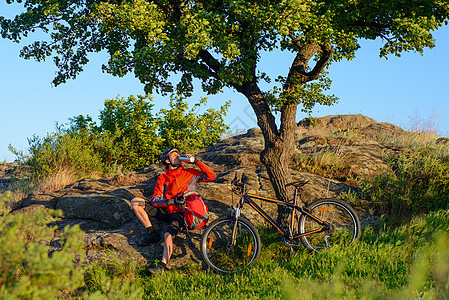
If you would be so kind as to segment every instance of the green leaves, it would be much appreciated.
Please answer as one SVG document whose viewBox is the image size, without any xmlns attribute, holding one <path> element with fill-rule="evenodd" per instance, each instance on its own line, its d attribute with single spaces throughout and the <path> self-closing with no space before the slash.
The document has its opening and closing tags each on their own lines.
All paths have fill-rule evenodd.
<svg viewBox="0 0 449 300">
<path fill-rule="evenodd" d="M 162 109 L 159 114 L 160 120 L 160 134 L 164 141 L 165 147 L 175 147 L 184 153 L 190 153 L 206 147 L 211 144 L 220 140 L 224 134 L 229 128 L 224 122 L 224 118 L 231 102 L 228 102 L 218 110 L 209 109 L 201 115 L 197 113 L 203 105 L 207 104 L 207 99 L 203 98 L 189 110 L 188 106 L 182 97 L 172 97 L 170 101 L 170 110 Z"/>
<path fill-rule="evenodd" d="M 365 190 L 373 202 L 379 204 L 392 218 L 401 216 L 405 212 L 409 211 L 415 214 L 435 210 L 448 208 L 447 200 L 449 196 L 449 153 L 446 145 L 439 145 L 433 142 L 431 142 L 423 146 L 414 146 L 410 151 L 404 152 L 397 156 L 387 160 L 391 170 L 387 170 L 371 178 L 365 185 Z"/>
<path fill-rule="evenodd" d="M 10 147 L 20 159 L 29 165 L 37 178 L 44 178 L 63 170 L 71 172 L 77 177 L 85 177 L 93 174 L 106 173 L 110 170 L 119 168 L 127 170 L 140 169 L 147 165 L 159 162 L 159 156 L 166 147 L 176 147 L 183 152 L 194 153 L 220 140 L 229 128 L 223 121 L 230 104 L 228 102 L 218 110 L 209 109 L 202 113 L 199 112 L 207 102 L 206 97 L 202 99 L 190 109 L 184 98 L 172 96 L 168 109 L 163 109 L 157 114 L 153 115 L 153 98 L 149 95 L 143 96 L 139 95 L 126 98 L 118 97 L 105 101 L 105 107 L 100 113 L 98 126 L 90 116 L 80 115 L 70 119 L 69 128 L 65 129 L 61 126 L 57 127 L 57 131 L 42 138 L 34 136 L 28 140 L 30 158 Z"/>
<path fill-rule="evenodd" d="M 0 194 L 0 233 L 0 243 L 2 268 L 0 270 L 0 299 L 56 299 L 75 292 L 79 288 L 84 286 L 84 253 L 82 249 L 83 245 L 79 238 L 82 233 L 78 226 L 72 227 L 68 226 L 55 235 L 56 227 L 48 225 L 55 220 L 56 212 L 49 212 L 42 209 L 35 210 L 26 214 L 11 214 L 4 208 L 8 198 L 8 194 Z"/>
</svg>

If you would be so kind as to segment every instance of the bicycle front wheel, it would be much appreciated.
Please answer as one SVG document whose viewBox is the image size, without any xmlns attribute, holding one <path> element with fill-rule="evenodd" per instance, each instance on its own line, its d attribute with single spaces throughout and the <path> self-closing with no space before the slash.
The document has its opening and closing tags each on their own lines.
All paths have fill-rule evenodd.
<svg viewBox="0 0 449 300">
<path fill-rule="evenodd" d="M 259 234 L 251 222 L 241 217 L 238 220 L 235 242 L 232 246 L 232 232 L 234 227 L 235 221 L 232 217 L 222 217 L 212 222 L 204 231 L 201 244 L 201 249 L 203 260 L 212 270 L 220 272 L 234 272 L 247 266 L 257 260 L 260 254 L 261 246 L 261 242 Z"/>
<path fill-rule="evenodd" d="M 306 214 L 302 214 L 299 220 L 299 228 L 301 234 L 309 232 L 313 232 L 318 230 L 323 227 L 313 218 L 314 216 L 328 225 L 328 229 L 324 231 L 303 236 L 300 239 L 304 246 L 311 251 L 317 251 L 337 245 L 346 246 L 354 242 L 360 235 L 360 222 L 353 208 L 343 201 L 335 199 L 319 199 L 307 206 L 308 211 L 313 217 Z"/>
</svg>

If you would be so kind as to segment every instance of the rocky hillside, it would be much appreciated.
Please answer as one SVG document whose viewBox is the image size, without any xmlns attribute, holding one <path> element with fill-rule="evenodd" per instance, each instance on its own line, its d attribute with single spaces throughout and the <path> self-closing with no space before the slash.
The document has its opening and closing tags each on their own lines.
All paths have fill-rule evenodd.
<svg viewBox="0 0 449 300">
<path fill-rule="evenodd" d="M 132 257 L 143 264 L 160 258 L 162 253 L 162 244 L 157 244 L 146 247 L 139 247 L 136 242 L 144 235 L 144 229 L 131 210 L 130 201 L 135 196 L 151 196 L 156 178 L 163 170 L 160 165 L 152 165 L 121 178 L 97 180 L 84 179 L 69 185 L 58 191 L 48 194 L 32 194 L 21 201 L 14 210 L 14 214 L 26 214 L 37 209 L 60 209 L 64 214 L 56 224 L 61 227 L 78 224 L 85 233 L 83 237 L 88 258 L 92 261 L 103 255 L 105 249 L 114 249 L 121 257 Z M 311 126 L 310 122 L 301 122 L 298 127 L 297 136 L 297 156 L 305 158 L 329 151 L 333 151 L 344 157 L 343 176 L 334 176 L 318 175 L 303 169 L 292 170 L 292 179 L 297 180 L 310 179 L 309 184 L 304 188 L 305 202 L 324 197 L 337 197 L 342 193 L 355 188 L 348 179 L 375 173 L 384 165 L 384 158 L 404 149 L 393 143 L 390 138 L 403 133 L 403 129 L 387 123 L 378 123 L 371 119 L 360 115 L 350 116 L 334 116 L 318 119 L 315 126 Z M 250 129 L 247 133 L 231 137 L 211 146 L 199 155 L 205 163 L 216 171 L 218 178 L 212 182 L 202 183 L 199 187 L 199 192 L 206 201 L 213 218 L 230 214 L 231 210 L 230 206 L 238 201 L 238 196 L 232 193 L 230 183 L 236 174 L 245 173 L 249 178 L 249 188 L 251 192 L 270 197 L 274 195 L 266 170 L 259 160 L 259 155 L 263 148 L 263 138 L 259 129 Z M 192 232 L 194 246 L 187 243 L 185 234 L 181 233 L 175 240 L 175 248 L 171 266 L 179 267 L 192 262 L 200 262 L 199 241 L 203 230 Z M 262 219 L 249 209 L 242 212 L 256 224 L 262 224 Z M 364 224 L 374 221 L 358 208 Z M 0 166 L 1 177 L 8 178 L 9 168 L 4 166 Z M 261 207 L 276 214 L 276 208 L 262 202 Z M 58 236 L 50 244 L 58 248 Z M 8 183 L 4 178 L 3 187 Z"/>
</svg>

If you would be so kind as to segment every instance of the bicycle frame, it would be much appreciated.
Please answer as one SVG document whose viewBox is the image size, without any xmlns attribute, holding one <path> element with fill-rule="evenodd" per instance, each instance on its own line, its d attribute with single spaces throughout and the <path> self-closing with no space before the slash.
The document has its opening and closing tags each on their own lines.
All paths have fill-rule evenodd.
<svg viewBox="0 0 449 300">
<path fill-rule="evenodd" d="M 244 203 L 246 203 L 249 205 L 280 232 L 280 234 L 289 240 L 296 239 L 305 236 L 322 232 L 328 230 L 330 226 L 327 223 L 312 215 L 310 213 L 298 206 L 296 204 L 297 189 L 295 189 L 295 193 L 293 199 L 293 203 L 284 202 L 276 199 L 261 196 L 247 193 L 246 192 L 241 194 L 241 197 L 236 207 L 234 216 L 236 221 L 240 216 L 240 211 Z M 291 208 L 291 222 L 287 230 L 284 228 L 264 211 L 264 210 L 253 201 L 255 199 L 260 200 L 266 202 L 273 203 L 279 206 L 285 206 Z M 320 225 L 322 226 L 321 228 L 300 234 L 292 235 L 294 216 L 295 210 L 299 211 L 300 214 L 305 214 L 314 220 Z M 237 222 L 236 222 L 233 229 L 232 240 L 232 245 L 236 244 L 235 243 L 235 237 L 237 229 Z"/>
</svg>

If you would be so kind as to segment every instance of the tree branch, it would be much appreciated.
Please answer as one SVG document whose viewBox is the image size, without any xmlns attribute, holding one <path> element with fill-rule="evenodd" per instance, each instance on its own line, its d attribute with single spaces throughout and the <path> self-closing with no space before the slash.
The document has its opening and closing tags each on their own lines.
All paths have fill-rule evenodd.
<svg viewBox="0 0 449 300">
<path fill-rule="evenodd" d="M 288 35 L 296 47 L 297 46 L 299 48 L 303 47 L 302 46 L 302 45 L 292 33 L 290 31 L 289 35 Z"/>
<path fill-rule="evenodd" d="M 332 46 L 329 42 L 329 44 L 324 44 L 320 45 L 320 48 L 321 56 L 317 63 L 315 65 L 311 72 L 305 73 L 305 75 L 309 77 L 309 81 L 317 79 L 320 77 L 320 73 L 323 71 L 330 59 L 332 54 Z"/>
<path fill-rule="evenodd" d="M 200 50 L 198 56 L 199 54 L 199 56 L 209 68 L 210 75 L 217 79 L 220 79 L 218 74 L 221 68 L 220 63 L 206 50 Z"/>
</svg>

